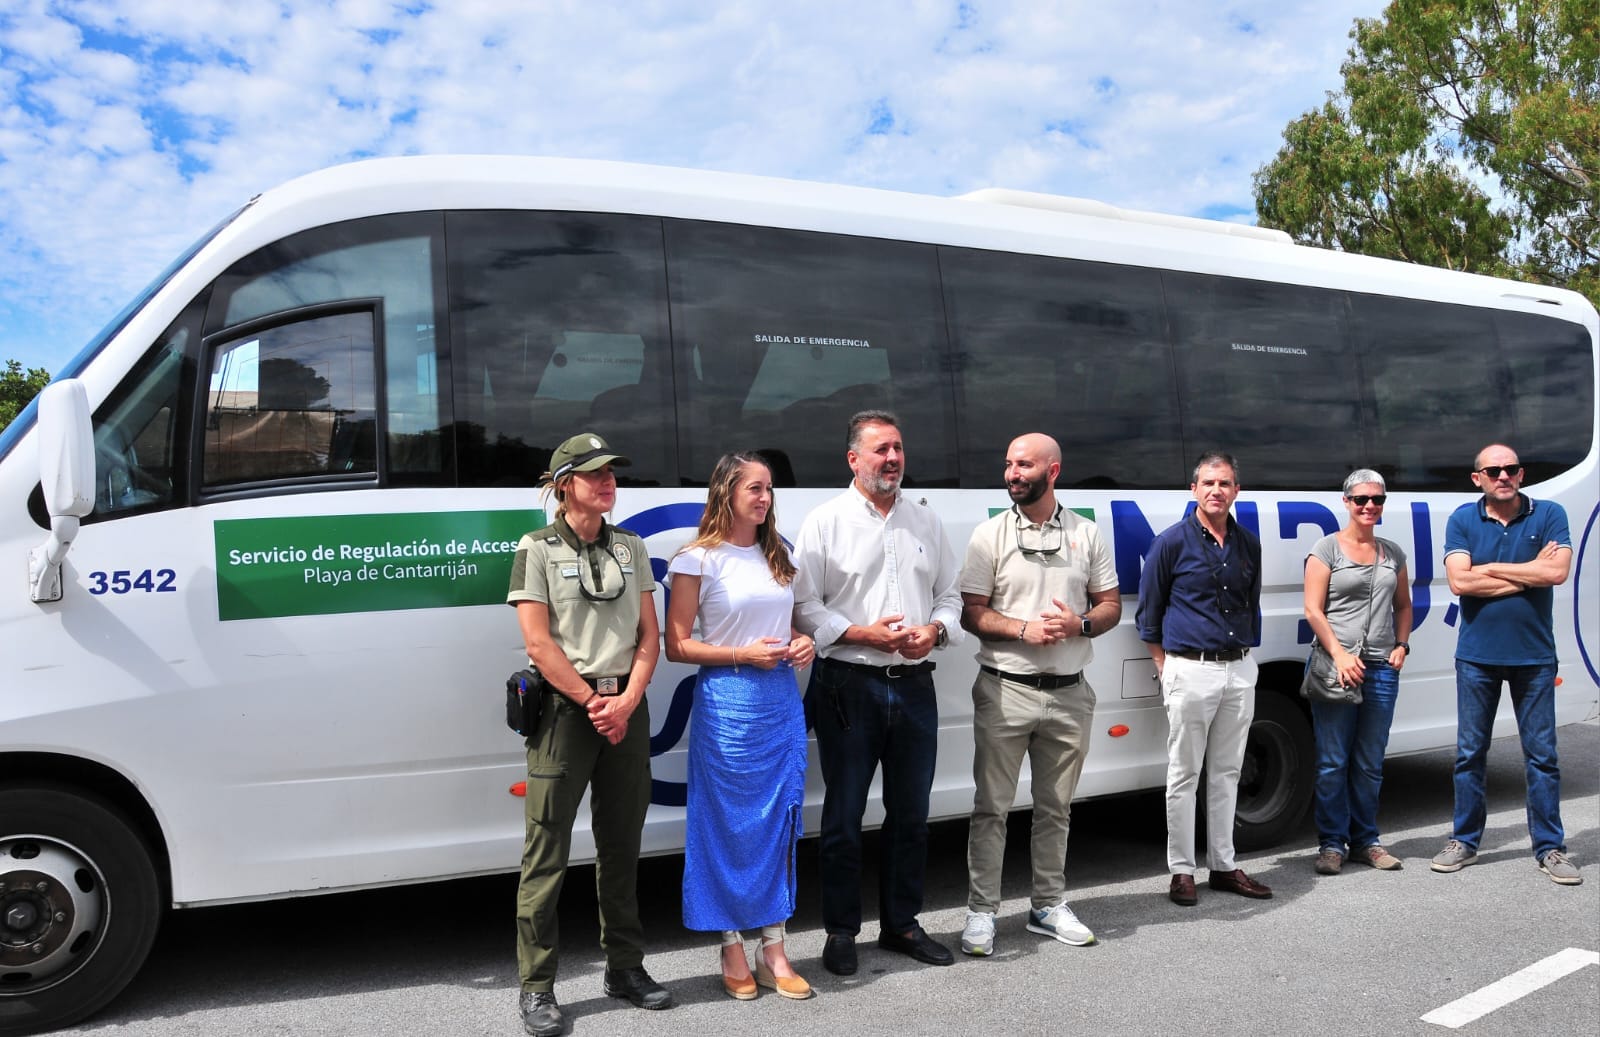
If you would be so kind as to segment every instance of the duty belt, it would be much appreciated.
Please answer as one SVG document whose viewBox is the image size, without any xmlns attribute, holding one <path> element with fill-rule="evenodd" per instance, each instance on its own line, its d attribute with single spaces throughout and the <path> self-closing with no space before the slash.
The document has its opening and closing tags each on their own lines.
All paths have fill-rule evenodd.
<svg viewBox="0 0 1600 1037">
<path fill-rule="evenodd" d="M 606 696 L 612 696 L 620 694 L 626 691 L 629 681 L 629 674 L 615 677 L 581 677 L 599 695 Z"/>
</svg>

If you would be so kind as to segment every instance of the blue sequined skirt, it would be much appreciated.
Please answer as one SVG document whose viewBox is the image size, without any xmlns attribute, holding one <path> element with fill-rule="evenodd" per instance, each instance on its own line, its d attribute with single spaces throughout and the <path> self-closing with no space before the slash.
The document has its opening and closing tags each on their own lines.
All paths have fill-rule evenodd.
<svg viewBox="0 0 1600 1037">
<path fill-rule="evenodd" d="M 805 720 L 795 672 L 786 662 L 767 672 L 755 667 L 702 667 L 697 678 L 689 736 L 683 914 L 685 927 L 698 931 L 738 930 L 782 923 L 794 914 L 796 900 L 795 849 L 803 828 L 802 812 L 807 758 Z"/>
</svg>

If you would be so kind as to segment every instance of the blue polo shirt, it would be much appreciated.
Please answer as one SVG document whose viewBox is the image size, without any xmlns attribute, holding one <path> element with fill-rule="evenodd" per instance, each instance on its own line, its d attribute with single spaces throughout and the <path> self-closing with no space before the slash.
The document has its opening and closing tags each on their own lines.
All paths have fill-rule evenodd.
<svg viewBox="0 0 1600 1037">
<path fill-rule="evenodd" d="M 1136 621 L 1141 640 L 1169 651 L 1199 650 L 1214 651 L 1259 646 L 1259 609 L 1261 586 L 1261 542 L 1229 514 L 1224 541 L 1219 544 L 1194 513 L 1158 534 L 1148 553 L 1141 576 Z"/>
<path fill-rule="evenodd" d="M 1516 594 L 1493 598 L 1461 596 L 1456 659 L 1483 665 L 1548 665 L 1557 663 L 1553 623 L 1553 587 L 1532 587 Z M 1535 500 L 1519 494 L 1521 505 L 1518 515 L 1504 526 L 1488 513 L 1483 498 L 1457 508 L 1447 521 L 1444 556 L 1466 552 L 1474 565 L 1492 562 L 1520 563 L 1532 561 L 1549 541 L 1572 548 L 1567 516 L 1560 504 Z"/>
</svg>

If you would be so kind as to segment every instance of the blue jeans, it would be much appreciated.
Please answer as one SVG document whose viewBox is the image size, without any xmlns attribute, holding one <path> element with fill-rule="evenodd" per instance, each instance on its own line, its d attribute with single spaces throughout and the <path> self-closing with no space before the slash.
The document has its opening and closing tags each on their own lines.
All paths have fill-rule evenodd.
<svg viewBox="0 0 1600 1037">
<path fill-rule="evenodd" d="M 892 680 L 818 659 L 814 666 L 805 706 L 816 733 L 820 767 L 826 784 L 819 845 L 823 921 L 828 934 L 857 935 L 861 926 L 862 823 L 870 785 L 881 760 L 883 770 L 882 795 L 885 817 L 882 825 L 879 873 L 879 913 L 882 932 L 903 933 L 915 928 L 923 900 L 930 790 L 934 774 L 938 725 L 936 695 L 931 671 Z"/>
<path fill-rule="evenodd" d="M 1317 772 L 1314 795 L 1316 823 L 1320 850 L 1332 849 L 1344 856 L 1381 843 L 1377 822 L 1383 763 L 1398 692 L 1398 673 L 1386 661 L 1366 661 L 1361 704 L 1310 702 L 1317 752 Z"/>
<path fill-rule="evenodd" d="M 1483 665 L 1457 659 L 1458 742 L 1454 773 L 1454 838 L 1470 849 L 1477 850 L 1486 824 L 1486 761 L 1502 683 L 1508 684 L 1525 761 L 1527 823 L 1536 860 L 1553 850 L 1565 851 L 1564 832 L 1560 816 L 1560 782 L 1555 729 L 1554 692 L 1555 664 L 1509 666 Z"/>
</svg>

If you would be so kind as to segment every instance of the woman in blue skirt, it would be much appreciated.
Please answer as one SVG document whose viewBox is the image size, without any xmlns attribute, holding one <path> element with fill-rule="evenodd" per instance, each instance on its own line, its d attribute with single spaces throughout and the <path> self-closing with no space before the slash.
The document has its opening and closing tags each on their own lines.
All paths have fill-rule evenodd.
<svg viewBox="0 0 1600 1037">
<path fill-rule="evenodd" d="M 759 984 L 796 1000 L 810 996 L 810 985 L 795 973 L 784 950 L 784 925 L 796 905 L 795 848 L 800 836 L 807 756 L 805 724 L 796 670 L 811 664 L 815 652 L 810 638 L 792 631 L 794 565 L 776 530 L 770 467 L 755 453 L 722 456 L 713 471 L 697 536 L 672 559 L 666 637 L 668 659 L 700 665 L 690 728 L 683 903 L 684 923 L 689 929 L 722 933 L 721 967 L 725 991 L 737 1000 L 754 999 Z M 753 976 L 747 959 L 741 930 L 759 927 L 762 935 Z"/>
</svg>

